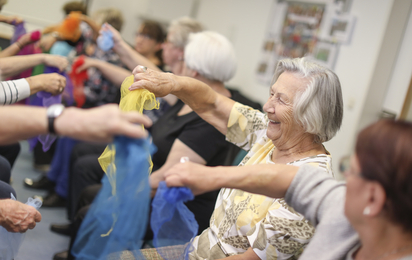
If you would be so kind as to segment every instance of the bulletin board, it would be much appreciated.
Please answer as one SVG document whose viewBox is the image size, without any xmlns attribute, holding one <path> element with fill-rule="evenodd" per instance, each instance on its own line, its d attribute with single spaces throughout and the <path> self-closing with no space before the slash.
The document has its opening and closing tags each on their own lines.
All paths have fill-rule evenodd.
<svg viewBox="0 0 412 260">
<path fill-rule="evenodd" d="M 338 55 L 339 46 L 343 44 L 350 44 L 351 37 L 355 26 L 356 17 L 349 13 L 351 0 L 317 1 L 319 2 L 299 1 L 292 1 L 279 0 L 274 3 L 271 13 L 262 47 L 261 58 L 257 67 L 256 75 L 259 81 L 264 84 L 270 85 L 275 69 L 278 60 L 288 58 L 306 57 L 318 63 L 333 69 Z"/>
</svg>

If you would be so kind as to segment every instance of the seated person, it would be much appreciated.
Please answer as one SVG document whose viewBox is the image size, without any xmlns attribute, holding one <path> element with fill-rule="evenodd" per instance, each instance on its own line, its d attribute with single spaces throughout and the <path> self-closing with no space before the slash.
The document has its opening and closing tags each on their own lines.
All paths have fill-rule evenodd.
<svg viewBox="0 0 412 260">
<path fill-rule="evenodd" d="M 190 161 L 205 165 L 215 166 L 224 164 L 230 144 L 226 142 L 224 136 L 212 126 L 199 117 L 189 106 L 178 100 L 151 128 L 153 143 L 159 148 L 152 158 L 153 164 L 153 172 L 150 178 L 152 187 L 156 188 L 165 171 L 179 161 L 182 156 L 188 157 Z M 203 82 L 213 92 L 219 93 L 229 98 L 248 100 L 237 92 L 234 96 L 223 84 L 234 76 L 236 68 L 236 59 L 233 47 L 225 37 L 215 32 L 204 32 L 191 34 L 185 50 L 185 60 L 182 72 L 186 76 L 195 78 Z M 73 186 L 78 194 L 81 189 L 77 187 L 93 180 L 103 178 L 104 171 L 100 168 L 96 157 L 82 157 L 75 164 L 72 180 Z M 207 227 L 216 199 L 218 191 L 214 191 L 209 193 L 198 196 L 192 201 L 186 203 L 187 207 L 193 212 L 199 225 L 199 234 Z M 149 228 L 145 240 L 153 239 Z M 73 226 L 79 227 L 78 221 L 82 219 L 79 215 Z M 76 233 L 73 232 L 72 243 Z M 94 195 L 97 195 L 98 187 Z M 251 105 L 256 104 L 250 101 Z"/>
<path fill-rule="evenodd" d="M 52 160 L 50 169 L 47 174 L 38 180 L 34 180 L 30 178 L 24 179 L 24 186 L 32 188 L 42 189 L 46 188 L 52 191 L 44 197 L 38 196 L 43 199 L 43 207 L 61 207 L 65 206 L 65 201 L 68 195 L 68 186 L 69 164 L 71 149 L 78 142 L 70 138 L 63 137 L 58 139 L 56 143 L 56 149 Z M 120 93 L 119 86 L 113 83 L 102 75 L 102 73 L 94 68 L 90 68 L 88 72 L 89 78 L 84 83 L 84 88 L 85 102 L 82 107 L 89 108 L 111 103 L 118 103 L 120 99 Z M 123 20 L 122 14 L 119 10 L 111 8 L 98 10 L 98 16 L 101 22 L 110 22 L 120 30 L 122 26 Z M 98 48 L 93 47 L 88 49 L 92 50 L 92 57 L 106 61 L 117 68 L 122 65 L 118 55 L 111 50 L 105 52 Z M 91 34 L 84 38 L 91 41 L 84 41 L 89 45 L 81 45 L 86 48 L 97 45 L 93 41 L 93 36 Z"/>
<path fill-rule="evenodd" d="M 231 167 L 210 168 L 190 163 L 178 164 L 167 172 L 166 183 L 170 186 L 189 186 L 195 195 L 221 187 L 234 188 L 275 198 L 285 197 L 286 202 L 303 215 L 315 225 L 316 231 L 314 236 L 299 259 L 305 260 L 320 259 L 333 259 L 342 260 L 365 259 L 408 260 L 412 259 L 412 204 L 410 199 L 412 195 L 412 157 L 410 151 L 412 144 L 412 123 L 384 119 L 372 124 L 361 131 L 357 138 L 355 153 L 352 157 L 349 168 L 346 164 L 341 165 L 345 170 L 346 183 L 334 180 L 320 169 L 309 166 L 294 167 L 282 164 L 272 165 L 257 165 L 239 168 Z M 326 245 L 329 250 L 324 251 Z"/>
<path fill-rule="evenodd" d="M 110 29 L 114 35 L 115 47 L 107 53 L 97 48 L 93 48 L 96 54 L 93 58 L 85 58 L 85 62 L 77 71 L 88 69 L 92 76 L 85 85 L 87 99 L 85 106 L 90 107 L 94 100 L 94 105 L 103 101 L 109 102 L 118 101 L 119 97 L 119 92 L 118 88 L 126 77 L 130 75 L 135 65 L 129 71 L 120 67 L 106 59 L 102 59 L 101 54 L 110 58 L 114 57 L 114 50 L 119 56 L 121 61 L 128 66 L 130 57 L 137 57 L 137 61 L 144 61 L 160 71 L 160 68 L 149 59 L 153 53 L 146 53 L 147 57 L 138 53 L 122 40 L 119 31 L 121 28 L 119 25 L 120 17 L 115 20 L 110 9 L 103 9 L 107 15 L 107 20 L 102 19 L 103 12 L 98 11 L 97 16 L 101 22 L 109 22 L 114 25 L 105 24 L 106 29 Z M 68 185 L 68 172 L 71 171 L 68 166 L 63 169 L 53 166 L 47 175 L 38 180 L 26 179 L 25 186 L 38 189 L 50 189 L 53 191 L 44 198 L 43 207 L 60 207 L 65 205 L 67 196 L 69 196 Z M 197 31 L 202 26 L 196 21 L 189 18 L 184 18 L 172 23 L 171 28 L 178 45 L 186 44 L 188 35 L 192 31 Z M 144 25 L 138 29 L 141 34 L 149 34 L 157 40 L 150 39 L 140 36 L 136 38 L 137 42 L 143 38 L 146 46 L 150 45 L 153 52 L 159 48 L 159 42 L 164 36 L 162 31 L 160 25 L 155 25 L 148 26 Z M 171 66 L 182 63 L 183 47 L 177 48 L 168 48 L 161 54 L 169 60 L 165 64 Z M 154 122 L 177 101 L 175 97 L 170 96 L 164 99 L 167 101 L 161 100 L 159 111 L 149 111 L 145 112 Z M 66 144 L 60 147 L 66 147 L 75 145 L 71 140 L 65 140 Z M 82 144 L 80 148 L 86 151 L 77 153 L 83 155 L 87 154 L 88 149 Z M 126 49 L 131 52 L 126 52 L 118 51 L 118 44 L 122 46 L 121 49 Z M 70 200 L 68 204 L 69 209 L 74 208 L 70 205 L 78 200 Z M 75 210 L 68 210 L 72 219 Z M 102 150 L 98 154 L 94 148 L 92 148 L 94 155 L 101 154 Z M 69 154 L 64 157 L 69 161 Z M 155 32 L 148 32 L 151 28 Z M 72 167 L 73 163 L 68 164 Z M 58 144 L 63 141 L 57 141 Z M 116 91 L 117 95 L 113 95 Z"/>
<path fill-rule="evenodd" d="M 343 104 L 340 83 L 335 73 L 328 69 L 302 58 L 279 60 L 274 77 L 274 83 L 271 87 L 269 99 L 263 108 L 266 114 L 235 102 L 221 94 L 211 91 L 207 85 L 194 79 L 161 73 L 137 67 L 134 72 L 136 82 L 129 89 L 145 88 L 159 96 L 174 94 L 222 133 L 226 135 L 227 139 L 242 148 L 250 151 L 239 165 L 272 164 L 288 164 L 296 166 L 310 164 L 332 177 L 331 157 L 322 143 L 331 139 L 340 127 L 343 115 Z M 297 256 L 313 236 L 314 228 L 306 219 L 287 204 L 284 199 L 275 199 L 234 189 L 222 189 L 219 194 L 210 223 L 210 227 L 193 240 L 194 249 L 190 254 L 190 259 L 216 259 L 239 255 L 245 259 L 289 259 Z"/>
</svg>

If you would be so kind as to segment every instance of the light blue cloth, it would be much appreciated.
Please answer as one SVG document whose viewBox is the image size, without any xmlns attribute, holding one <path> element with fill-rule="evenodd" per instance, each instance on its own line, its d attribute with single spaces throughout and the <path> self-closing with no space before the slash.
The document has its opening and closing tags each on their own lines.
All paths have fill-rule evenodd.
<svg viewBox="0 0 412 260">
<path fill-rule="evenodd" d="M 144 259 L 140 252 L 147 225 L 150 202 L 150 188 L 148 180 L 149 172 L 149 159 L 156 149 L 149 139 L 132 139 L 125 137 L 116 137 L 114 143 L 116 151 L 115 160 L 116 170 L 110 165 L 102 181 L 102 188 L 90 208 L 81 226 L 73 247 L 72 254 L 78 259 L 107 259 L 108 254 L 115 254 L 120 260 L 120 255 L 123 250 L 130 250 L 134 255 L 136 259 Z M 110 184 L 114 182 L 114 187 Z"/>
<path fill-rule="evenodd" d="M 102 31 L 101 35 L 97 38 L 97 44 L 100 49 L 106 52 L 107 51 L 113 48 L 114 45 L 113 36 L 112 32 L 108 31 Z"/>
</svg>

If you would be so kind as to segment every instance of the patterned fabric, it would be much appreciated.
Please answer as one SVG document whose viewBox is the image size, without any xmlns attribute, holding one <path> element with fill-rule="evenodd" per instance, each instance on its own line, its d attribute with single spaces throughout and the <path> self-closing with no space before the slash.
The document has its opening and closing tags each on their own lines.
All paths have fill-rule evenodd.
<svg viewBox="0 0 412 260">
<path fill-rule="evenodd" d="M 118 103 L 120 96 L 120 88 L 112 83 L 101 75 L 103 74 L 97 69 L 91 66 L 88 70 L 89 79 L 85 83 L 84 87 L 84 91 L 86 96 L 86 102 L 84 107 L 93 107 L 103 105 L 109 103 Z M 118 55 L 112 50 L 105 52 L 98 48 L 96 48 L 94 54 L 90 57 L 105 61 L 118 66 L 123 66 Z"/>
<path fill-rule="evenodd" d="M 193 241 L 195 249 L 190 255 L 190 259 L 216 259 L 243 253 L 251 246 L 255 253 L 262 259 L 294 259 L 301 253 L 304 246 L 308 243 L 314 232 L 312 225 L 301 215 L 288 206 L 283 199 L 276 199 L 232 189 L 222 189 L 219 194 L 213 214 L 210 221 L 210 227 Z M 239 166 L 257 164 L 274 164 L 271 160 L 272 153 L 275 148 L 272 142 L 266 135 L 268 120 L 265 114 L 246 106 L 236 103 L 232 109 L 228 124 L 227 139 L 245 150 L 250 150 Z M 320 155 L 304 158 L 288 164 L 298 166 L 305 164 L 310 164 L 323 169 L 332 176 L 331 163 L 331 156 L 327 154 Z"/>
</svg>

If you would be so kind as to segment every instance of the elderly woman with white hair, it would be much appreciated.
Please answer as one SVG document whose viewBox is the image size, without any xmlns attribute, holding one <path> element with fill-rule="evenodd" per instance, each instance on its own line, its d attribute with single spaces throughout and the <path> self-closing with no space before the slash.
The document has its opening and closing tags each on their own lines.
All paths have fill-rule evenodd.
<svg viewBox="0 0 412 260">
<path fill-rule="evenodd" d="M 297 166 L 309 163 L 322 170 L 327 174 L 332 175 L 331 156 L 322 143 L 331 139 L 340 128 L 343 115 L 343 104 L 339 79 L 332 71 L 304 59 L 287 59 L 279 61 L 270 90 L 270 96 L 264 107 L 265 114 L 234 101 L 214 91 L 201 82 L 190 78 L 160 73 L 138 67 L 134 70 L 136 82 L 129 89 L 146 88 L 160 97 L 171 93 L 178 97 L 201 117 L 225 135 L 226 139 L 249 152 L 239 165 L 270 164 L 282 163 Z M 228 257 L 232 259 L 293 259 L 299 255 L 304 247 L 310 240 L 314 232 L 312 225 L 281 199 L 275 199 L 234 189 L 222 189 L 219 194 L 210 223 L 210 227 L 193 241 L 194 251 L 189 254 L 190 259 L 216 259 Z"/>
</svg>

